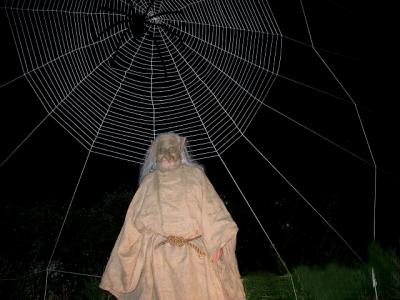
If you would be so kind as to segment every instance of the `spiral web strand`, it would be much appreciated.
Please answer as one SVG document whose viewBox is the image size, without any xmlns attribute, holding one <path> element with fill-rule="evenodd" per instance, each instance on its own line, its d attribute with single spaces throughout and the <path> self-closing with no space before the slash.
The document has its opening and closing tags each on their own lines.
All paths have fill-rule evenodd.
<svg viewBox="0 0 400 300">
<path fill-rule="evenodd" d="M 129 37 L 129 32 L 122 23 L 127 6 L 132 5 L 134 14 L 146 12 L 146 3 L 127 1 L 100 1 L 89 4 L 74 0 L 59 4 L 49 0 L 34 4 L 11 0 L 4 6 L 13 34 L 23 70 L 23 76 L 27 79 L 47 112 L 46 116 L 3 162 L 2 166 L 45 120 L 50 116 L 88 150 L 87 156 L 66 213 L 46 269 L 45 300 L 49 273 L 60 272 L 83 276 L 99 276 L 49 268 L 90 155 L 95 153 L 140 164 L 150 143 L 159 132 L 172 131 L 187 137 L 191 146 L 190 152 L 195 159 L 219 158 L 290 276 L 293 290 L 296 300 L 297 295 L 289 269 L 279 253 L 222 157 L 223 153 L 238 139 L 243 138 L 341 239 L 360 261 L 359 256 L 342 236 L 246 136 L 245 131 L 261 107 L 267 108 L 351 155 L 375 168 L 375 192 L 376 188 L 376 165 L 354 99 L 345 91 L 355 107 L 373 163 L 372 163 L 263 102 L 276 77 L 280 77 L 301 85 L 305 84 L 279 74 L 282 34 L 266 1 L 251 0 L 243 7 L 233 0 L 205 1 L 154 1 L 149 12 L 157 16 L 147 26 L 147 32 L 140 38 Z M 312 48 L 329 70 L 313 43 L 303 5 L 300 1 Z M 341 98 L 311 86 L 307 87 L 336 98 Z M 182 11 L 179 15 L 167 15 L 174 11 Z M 345 90 L 340 82 L 332 72 L 336 81 Z M 375 217 L 373 234 L 375 240 Z M 376 202 L 376 193 L 374 199 L 374 209 Z"/>
</svg>

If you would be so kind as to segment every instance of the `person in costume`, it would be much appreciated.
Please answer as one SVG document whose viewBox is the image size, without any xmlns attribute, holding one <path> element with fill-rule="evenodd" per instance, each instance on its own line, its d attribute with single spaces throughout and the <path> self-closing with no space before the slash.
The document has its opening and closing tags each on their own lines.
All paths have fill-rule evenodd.
<svg viewBox="0 0 400 300">
<path fill-rule="evenodd" d="M 246 297 L 238 268 L 235 252 L 238 227 L 199 164 L 191 160 L 186 147 L 186 139 L 174 133 L 166 133 L 158 136 L 151 145 L 141 169 L 140 184 L 129 206 L 124 223 L 116 241 L 101 279 L 100 288 L 110 292 L 118 299 L 131 300 L 242 300 Z"/>
</svg>

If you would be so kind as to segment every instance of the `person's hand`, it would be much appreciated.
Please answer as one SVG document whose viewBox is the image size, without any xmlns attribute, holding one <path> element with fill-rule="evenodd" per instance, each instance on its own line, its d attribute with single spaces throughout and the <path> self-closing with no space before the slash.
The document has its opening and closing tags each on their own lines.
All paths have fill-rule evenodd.
<svg viewBox="0 0 400 300">
<path fill-rule="evenodd" d="M 223 248 L 221 248 L 215 252 L 211 257 L 211 261 L 213 262 L 217 262 L 221 257 L 223 253 Z"/>
</svg>

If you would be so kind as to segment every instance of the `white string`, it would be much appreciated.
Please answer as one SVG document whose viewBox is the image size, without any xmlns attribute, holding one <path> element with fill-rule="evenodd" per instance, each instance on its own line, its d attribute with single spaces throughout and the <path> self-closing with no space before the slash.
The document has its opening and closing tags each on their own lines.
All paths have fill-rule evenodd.
<svg viewBox="0 0 400 300">
<path fill-rule="evenodd" d="M 199 26 L 204 26 L 217 29 L 224 29 L 234 31 L 242 31 L 250 33 L 256 33 L 262 35 L 277 35 L 276 33 L 257 31 L 258 30 L 255 31 L 247 28 L 243 28 L 227 26 L 218 25 L 207 23 L 193 22 L 181 20 L 177 20 L 169 18 L 164 17 L 163 20 L 168 21 L 172 21 L 172 22 L 189 24 Z"/>
<path fill-rule="evenodd" d="M 88 274 L 79 272 L 74 272 L 70 271 L 58 270 L 56 269 L 51 272 L 62 273 L 69 274 L 73 275 L 89 277 L 96 278 L 101 278 L 101 276 L 99 275 Z"/>
<path fill-rule="evenodd" d="M 373 266 L 371 269 L 372 284 L 375 294 L 375 300 L 378 300 L 377 283 L 376 277 Z"/>
<path fill-rule="evenodd" d="M 154 103 L 153 94 L 153 89 L 152 91 L 153 83 L 153 72 L 154 74 L 153 65 L 154 47 L 154 41 L 152 41 L 151 54 L 151 61 L 150 65 L 151 70 L 150 83 L 150 95 L 153 111 L 153 138 L 155 141 L 156 137 L 156 116 Z M 153 36 L 154 38 L 154 34 L 153 32 Z"/>
<path fill-rule="evenodd" d="M 308 34 L 312 48 L 318 57 L 333 77 L 340 87 L 345 93 L 353 104 L 356 112 L 357 116 L 362 132 L 365 141 L 367 145 L 370 156 L 374 166 L 374 192 L 373 201 L 374 205 L 373 208 L 373 240 L 376 241 L 376 213 L 377 191 L 377 166 L 375 160 L 369 141 L 368 137 L 365 130 L 363 121 L 359 112 L 358 105 L 350 94 L 326 62 L 315 47 L 309 26 L 302 0 L 300 0 L 301 7 L 307 29 Z"/>
<path fill-rule="evenodd" d="M 349 56 L 342 53 L 338 53 L 338 52 L 323 48 L 319 47 L 314 47 L 320 51 L 322 51 L 333 55 L 338 56 L 352 60 L 356 60 L 356 58 L 354 57 Z M 286 35 L 282 35 L 283 38 L 288 40 L 299 44 L 304 46 L 312 48 L 313 47 L 309 44 L 303 41 L 290 37 Z"/>
<path fill-rule="evenodd" d="M 24 11 L 33 12 L 38 13 L 36 12 L 45 13 L 50 13 L 48 14 L 54 13 L 80 15 L 87 15 L 91 16 L 95 15 L 118 16 L 122 16 L 122 14 L 100 13 L 102 12 L 95 13 L 97 12 L 86 12 L 61 10 L 49 9 L 29 9 L 17 7 L 3 6 L 0 9 L 18 11 Z"/>
</svg>

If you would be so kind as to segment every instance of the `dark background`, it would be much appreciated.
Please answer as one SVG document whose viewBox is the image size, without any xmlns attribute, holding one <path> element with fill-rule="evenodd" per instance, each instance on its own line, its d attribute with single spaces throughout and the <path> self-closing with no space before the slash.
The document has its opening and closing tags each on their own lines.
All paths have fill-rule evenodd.
<svg viewBox="0 0 400 300">
<path fill-rule="evenodd" d="M 280 75 L 306 84 L 337 96 L 331 97 L 281 77 L 276 79 L 266 103 L 334 141 L 362 157 L 363 161 L 339 149 L 266 108 L 261 108 L 246 132 L 247 136 L 277 168 L 338 231 L 363 260 L 367 260 L 367 248 L 373 239 L 374 167 L 351 97 L 356 102 L 377 166 L 376 240 L 386 247 L 399 249 L 399 226 L 397 212 L 393 208 L 398 200 L 398 161 L 396 94 L 392 94 L 395 83 L 389 71 L 395 69 L 391 45 L 389 7 L 373 7 L 345 1 L 304 1 L 314 45 L 349 94 L 343 90 L 312 49 L 299 1 L 270 1 L 271 6 L 283 35 L 283 45 Z M 2 274 L 18 277 L 32 271 L 38 264 L 45 269 L 88 152 L 52 119 L 47 119 L 0 169 L 1 228 L 3 240 L 2 253 L 3 265 Z M 275 245 L 290 267 L 301 263 L 319 264 L 334 260 L 352 264 L 358 259 L 341 240 L 269 164 L 243 139 L 239 139 L 222 157 Z M 138 184 L 138 165 L 94 154 L 89 159 L 76 194 L 53 260 L 58 262 L 56 269 L 100 275 L 117 236 L 129 203 Z M 218 158 L 199 161 L 239 225 L 238 259 L 242 273 L 259 269 L 282 271 L 268 240 Z M 0 89 L 0 161 L 4 159 L 47 114 L 26 80 L 22 77 Z M 4 10 L 0 9 L 1 55 L 0 85 L 20 76 L 22 72 Z"/>
</svg>

